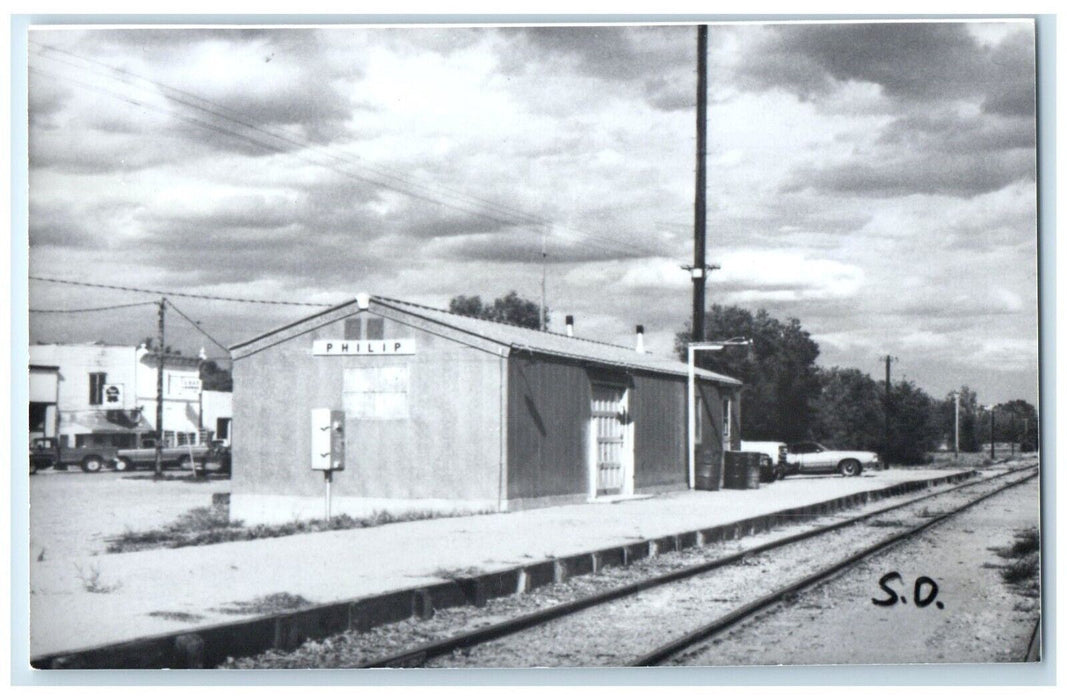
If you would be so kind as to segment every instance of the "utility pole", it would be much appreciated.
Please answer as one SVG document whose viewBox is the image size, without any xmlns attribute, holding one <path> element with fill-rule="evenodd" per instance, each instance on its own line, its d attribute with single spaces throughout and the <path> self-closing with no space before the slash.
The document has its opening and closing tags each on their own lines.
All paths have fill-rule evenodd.
<svg viewBox="0 0 1067 700">
<path fill-rule="evenodd" d="M 165 307 L 166 301 L 165 297 L 160 299 L 158 313 L 157 379 L 156 386 L 156 414 L 155 467 L 154 474 L 157 479 L 162 478 L 163 406 L 164 368 L 165 328 Z"/>
<path fill-rule="evenodd" d="M 959 422 L 960 400 L 960 395 L 959 391 L 954 392 L 955 398 L 955 419 L 954 442 L 954 450 L 955 458 L 958 462 L 959 456 Z"/>
<path fill-rule="evenodd" d="M 887 354 L 884 358 L 885 364 L 885 405 L 884 409 L 885 417 L 884 434 L 885 432 L 884 440 L 885 448 L 882 456 L 886 467 L 889 466 L 890 434 L 892 406 L 891 399 L 891 363 L 895 360 L 899 359 Z"/>
<path fill-rule="evenodd" d="M 697 91 L 696 144 L 697 148 L 696 161 L 694 262 L 691 271 L 693 286 L 693 312 L 691 342 L 700 342 L 704 340 L 705 308 L 706 239 L 706 128 L 707 104 L 707 25 L 699 25 L 697 54 L 698 62 Z"/>
<path fill-rule="evenodd" d="M 546 330 L 546 315 L 545 311 L 546 305 L 546 288 L 547 266 L 546 237 L 547 239 L 547 224 L 546 229 L 542 232 L 541 245 L 542 268 L 540 313 L 539 320 L 541 332 Z"/>
<path fill-rule="evenodd" d="M 990 440 L 991 438 L 990 447 L 990 456 L 991 460 L 995 460 L 995 413 L 996 405 L 990 407 L 990 419 L 991 427 Z"/>
<path fill-rule="evenodd" d="M 1011 416 L 1010 439 L 1011 451 L 1011 455 L 1014 456 L 1015 450 L 1015 443 L 1017 435 L 1016 430 L 1016 424 L 1015 415 L 1012 411 Z"/>
</svg>

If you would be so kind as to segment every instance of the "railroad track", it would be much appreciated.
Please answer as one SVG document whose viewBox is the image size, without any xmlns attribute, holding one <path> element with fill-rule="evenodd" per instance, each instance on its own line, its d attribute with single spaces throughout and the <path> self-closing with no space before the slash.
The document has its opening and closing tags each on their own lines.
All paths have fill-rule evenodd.
<svg viewBox="0 0 1067 700">
<path fill-rule="evenodd" d="M 690 647 L 729 628 L 786 598 L 856 565 L 865 559 L 904 541 L 1003 491 L 1035 478 L 1039 472 L 1035 466 L 1009 471 L 978 481 L 966 483 L 812 529 L 782 537 L 724 556 L 509 619 L 483 627 L 371 659 L 359 664 L 359 668 L 402 667 L 418 667 L 457 652 L 467 653 L 481 645 L 542 627 L 558 620 L 648 591 L 696 577 L 790 545 L 820 537 L 958 491 L 977 488 L 990 489 L 959 507 L 935 514 L 914 527 L 910 527 L 741 606 L 630 661 L 631 666 L 657 665 Z"/>
</svg>

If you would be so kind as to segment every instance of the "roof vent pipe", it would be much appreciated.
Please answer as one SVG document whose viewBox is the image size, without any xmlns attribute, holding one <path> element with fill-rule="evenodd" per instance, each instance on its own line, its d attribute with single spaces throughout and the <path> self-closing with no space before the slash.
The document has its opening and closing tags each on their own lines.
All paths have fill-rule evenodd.
<svg viewBox="0 0 1067 700">
<path fill-rule="evenodd" d="M 573 337 L 573 331 L 574 319 L 573 315 L 567 315 L 565 319 L 566 323 L 566 335 L 569 337 Z"/>
<path fill-rule="evenodd" d="M 644 325 L 636 325 L 636 351 L 640 353 L 645 353 L 644 344 Z"/>
</svg>

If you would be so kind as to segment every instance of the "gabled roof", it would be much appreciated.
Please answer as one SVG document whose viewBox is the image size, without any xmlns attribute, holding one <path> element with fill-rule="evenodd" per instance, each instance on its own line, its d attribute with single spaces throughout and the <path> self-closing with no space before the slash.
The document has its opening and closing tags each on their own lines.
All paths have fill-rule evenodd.
<svg viewBox="0 0 1067 700">
<path fill-rule="evenodd" d="M 460 315 L 448 311 L 394 299 L 372 296 L 369 300 L 369 309 L 386 317 L 399 315 L 417 318 L 441 328 L 443 334 L 478 339 L 483 347 L 487 342 L 509 352 L 529 352 L 628 369 L 687 376 L 688 366 L 677 359 L 638 352 L 633 348 Z M 274 339 L 288 330 L 288 337 L 295 337 L 326 323 L 330 323 L 358 311 L 357 300 L 352 300 L 231 347 L 231 352 L 242 348 L 254 353 L 253 345 L 263 347 L 285 341 L 281 338 Z M 737 379 L 698 368 L 695 375 L 720 384 L 742 385 Z"/>
</svg>

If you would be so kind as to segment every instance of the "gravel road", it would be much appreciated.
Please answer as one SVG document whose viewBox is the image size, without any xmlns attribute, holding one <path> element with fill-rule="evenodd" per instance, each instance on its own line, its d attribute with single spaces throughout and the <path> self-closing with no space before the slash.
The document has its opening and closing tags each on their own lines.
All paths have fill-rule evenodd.
<svg viewBox="0 0 1067 700">
<path fill-rule="evenodd" d="M 48 470 L 30 477 L 30 552 L 32 558 L 53 559 L 77 557 L 103 552 L 106 548 L 105 538 L 122 534 L 126 530 L 148 530 L 169 523 L 193 508 L 211 506 L 212 493 L 229 491 L 229 479 L 188 480 L 189 472 L 167 471 L 166 480 L 155 482 L 149 472 L 124 473 L 104 472 L 94 474 L 71 470 L 67 472 Z"/>
</svg>

